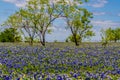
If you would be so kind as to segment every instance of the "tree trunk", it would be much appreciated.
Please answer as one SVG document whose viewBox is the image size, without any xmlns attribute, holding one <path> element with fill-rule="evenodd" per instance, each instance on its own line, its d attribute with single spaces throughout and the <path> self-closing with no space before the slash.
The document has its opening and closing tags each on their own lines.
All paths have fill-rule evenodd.
<svg viewBox="0 0 120 80">
<path fill-rule="evenodd" d="M 45 36 L 43 36 L 43 46 L 45 46 Z"/>
<path fill-rule="evenodd" d="M 74 39 L 76 47 L 77 46 L 79 46 L 76 34 L 73 34 Z"/>
<path fill-rule="evenodd" d="M 74 33 L 73 28 L 71 26 L 70 29 L 72 33 L 74 40 L 76 46 L 79 46 L 77 39 L 77 33 Z"/>
<path fill-rule="evenodd" d="M 116 44 L 117 40 L 117 39 L 115 39 L 114 41 Z"/>
<path fill-rule="evenodd" d="M 32 47 L 33 45 L 33 38 L 30 38 L 30 41 L 29 43 Z"/>
<path fill-rule="evenodd" d="M 42 41 L 41 42 L 42 46 L 45 46 L 45 34 L 43 34 L 42 37 Z"/>
</svg>

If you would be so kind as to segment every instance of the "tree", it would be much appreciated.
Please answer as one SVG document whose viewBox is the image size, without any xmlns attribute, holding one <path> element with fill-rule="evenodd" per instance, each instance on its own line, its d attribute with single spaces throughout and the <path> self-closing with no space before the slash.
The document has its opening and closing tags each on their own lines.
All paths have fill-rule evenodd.
<svg viewBox="0 0 120 80">
<path fill-rule="evenodd" d="M 45 40 L 46 42 L 45 37 L 45 36 L 47 32 L 50 33 L 51 31 L 51 30 L 47 28 L 51 27 L 52 24 L 54 20 L 58 18 L 62 13 L 62 11 L 57 9 L 57 5 L 56 3 L 49 0 L 29 0 L 28 3 L 28 4 L 25 9 L 22 10 L 26 12 L 27 12 L 26 16 L 22 18 L 29 20 L 30 20 L 30 22 L 28 20 L 28 23 L 31 23 L 29 24 L 33 26 L 32 27 L 33 31 L 35 31 L 35 33 L 39 36 L 41 44 L 44 46 L 45 46 Z M 23 16 L 22 14 L 21 16 Z"/>
<path fill-rule="evenodd" d="M 21 41 L 21 37 L 17 31 L 17 29 L 13 28 L 7 28 L 9 29 L 5 29 L 4 31 L 0 33 L 0 42 L 20 42 Z"/>
<path fill-rule="evenodd" d="M 33 25 L 33 24 L 30 18 L 31 18 L 31 16 L 26 10 L 20 9 L 19 11 L 13 14 L 6 20 L 2 26 L 8 26 L 19 30 L 24 36 L 24 39 L 26 37 L 25 33 L 27 33 L 29 38 L 29 44 L 32 45 L 33 45 L 33 41 L 36 36 L 36 34 L 34 33 L 36 33 L 34 28 Z"/>
<path fill-rule="evenodd" d="M 101 36 L 102 40 L 101 43 L 102 41 L 102 46 L 105 48 L 107 45 L 110 38 L 106 36 L 109 35 L 105 33 L 107 32 L 103 29 L 101 29 Z M 109 32 L 111 30 L 106 31 Z"/>
<path fill-rule="evenodd" d="M 101 30 L 102 34 L 101 33 L 102 41 L 106 41 L 105 40 L 109 42 L 109 41 L 112 42 L 110 41 L 118 42 L 116 41 L 120 40 L 120 28 L 114 28 L 116 29 L 109 28 L 105 30 L 101 29 L 103 30 Z"/>
<path fill-rule="evenodd" d="M 82 2 L 81 0 L 80 2 L 77 0 L 69 0 L 67 3 L 69 4 L 65 6 L 64 5 L 65 9 L 63 11 L 63 17 L 65 17 L 68 27 L 68 29 L 69 27 L 72 33 L 73 37 L 73 38 L 75 42 L 75 45 L 78 46 L 79 44 L 77 40 L 77 34 L 79 34 L 80 38 L 81 41 L 80 42 L 82 41 L 83 38 L 87 38 L 94 35 L 93 31 L 91 30 L 92 26 L 91 24 L 90 26 L 90 20 L 92 17 L 92 13 L 91 13 L 88 11 L 86 10 L 88 9 L 82 8 L 79 6 Z"/>
<path fill-rule="evenodd" d="M 114 30 L 110 28 L 109 28 L 105 30 L 105 34 L 106 36 L 105 39 L 106 37 L 108 41 L 113 41 L 115 37 L 114 32 Z"/>
<path fill-rule="evenodd" d="M 29 10 L 20 9 L 19 14 L 20 19 L 21 17 L 21 21 L 20 26 L 25 30 L 28 35 L 29 40 L 28 38 L 28 40 L 30 45 L 33 45 L 34 38 L 36 37 L 36 33 L 35 28 L 37 25 L 35 21 L 36 21 L 34 17 L 34 21 L 32 18 L 34 15 L 29 12 Z M 24 34 L 25 39 L 26 39 L 25 35 Z M 22 30 L 23 34 L 25 33 L 23 32 Z"/>
<path fill-rule="evenodd" d="M 115 34 L 114 41 L 115 42 L 116 42 L 120 40 L 120 28 L 116 28 L 114 31 L 114 36 Z"/>
</svg>

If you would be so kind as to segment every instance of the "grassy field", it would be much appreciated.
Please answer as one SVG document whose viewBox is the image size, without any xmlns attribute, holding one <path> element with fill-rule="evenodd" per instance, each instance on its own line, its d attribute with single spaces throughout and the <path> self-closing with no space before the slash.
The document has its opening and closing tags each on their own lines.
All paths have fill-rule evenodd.
<svg viewBox="0 0 120 80">
<path fill-rule="evenodd" d="M 109 43 L 106 48 L 102 47 L 101 44 L 102 43 L 81 43 L 80 46 L 77 47 L 73 44 L 75 43 L 68 43 L 58 42 L 56 43 L 46 43 L 46 47 L 42 47 L 39 43 L 35 43 L 33 46 L 29 46 L 29 44 L 25 43 L 0 43 L 0 80 L 46 80 L 119 80 L 120 78 L 120 43 Z"/>
</svg>

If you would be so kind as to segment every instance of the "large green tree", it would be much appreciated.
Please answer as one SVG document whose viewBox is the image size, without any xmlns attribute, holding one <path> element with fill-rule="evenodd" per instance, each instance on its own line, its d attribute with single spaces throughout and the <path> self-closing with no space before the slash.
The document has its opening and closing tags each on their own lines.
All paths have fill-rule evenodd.
<svg viewBox="0 0 120 80">
<path fill-rule="evenodd" d="M 56 20 L 62 13 L 62 11 L 57 9 L 57 5 L 56 3 L 49 0 L 29 0 L 27 5 L 25 9 L 21 9 L 21 13 L 22 19 L 23 21 L 27 21 L 30 26 L 32 29 L 38 36 L 42 45 L 45 46 L 45 40 L 46 42 L 45 37 L 45 36 L 47 32 L 50 33 L 51 31 L 51 30 L 47 28 L 51 27 L 52 24 L 54 20 Z M 25 28 L 27 29 L 28 27 L 28 25 L 27 27 L 25 23 Z"/>
<path fill-rule="evenodd" d="M 94 35 L 93 31 L 90 29 L 92 29 L 92 25 L 90 25 L 90 20 L 92 17 L 92 13 L 90 13 L 87 9 L 79 7 L 81 6 L 79 5 L 81 5 L 83 1 L 77 0 L 71 0 L 67 1 L 67 3 L 69 5 L 65 5 L 62 7 L 65 7 L 63 11 L 63 17 L 65 17 L 68 27 L 71 31 L 72 33 L 75 44 L 77 47 L 79 44 L 77 38 L 77 34 L 79 34 L 80 38 L 81 41 L 79 42 L 81 42 L 83 38 L 87 38 Z"/>
<path fill-rule="evenodd" d="M 20 42 L 21 41 L 21 37 L 18 32 L 17 29 L 13 28 L 10 28 L 6 29 L 0 33 L 0 42 Z"/>
<path fill-rule="evenodd" d="M 29 10 L 21 9 L 20 8 L 19 15 L 19 16 L 21 19 L 20 23 L 21 21 L 20 26 L 21 26 L 23 30 L 20 31 L 24 34 L 24 36 L 26 40 L 26 36 L 24 32 L 23 31 L 24 29 L 27 34 L 28 34 L 28 39 L 29 37 L 28 41 L 30 45 L 33 45 L 34 38 L 36 38 L 36 32 L 35 27 L 37 26 L 36 22 L 36 18 L 35 17 L 33 21 L 34 14 L 30 13 Z"/>
<path fill-rule="evenodd" d="M 31 16 L 26 10 L 20 9 L 19 11 L 13 14 L 4 22 L 3 26 L 8 26 L 19 30 L 24 36 L 25 39 L 26 35 L 25 35 L 26 33 L 29 38 L 29 44 L 32 45 L 33 45 L 33 41 L 36 35 L 35 32 L 33 25 L 33 24 L 30 18 Z"/>
</svg>

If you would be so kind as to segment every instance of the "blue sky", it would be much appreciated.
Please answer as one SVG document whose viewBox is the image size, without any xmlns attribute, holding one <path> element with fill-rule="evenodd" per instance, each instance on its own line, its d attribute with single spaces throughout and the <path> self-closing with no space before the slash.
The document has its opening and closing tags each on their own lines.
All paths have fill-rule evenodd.
<svg viewBox="0 0 120 80">
<path fill-rule="evenodd" d="M 92 36 L 91 41 L 99 41 L 101 39 L 100 34 L 100 30 L 102 29 L 106 29 L 110 27 L 113 28 L 120 27 L 120 0 L 88 0 L 90 1 L 86 4 L 83 4 L 83 6 L 93 13 L 94 17 L 91 21 L 91 23 L 93 26 L 93 30 L 96 34 L 97 35 L 93 37 Z M 19 10 L 20 7 L 24 7 L 25 4 L 25 0 L 0 0 L 0 24 L 1 24 L 12 14 L 16 11 Z M 65 22 L 63 20 L 59 19 L 55 21 L 52 30 L 53 28 L 53 33 L 49 35 L 47 35 L 46 40 L 48 41 L 52 41 L 56 40 L 61 41 L 65 41 L 66 37 L 72 33 L 70 31 L 65 29 Z M 1 30 L 4 27 L 0 27 Z"/>
</svg>

